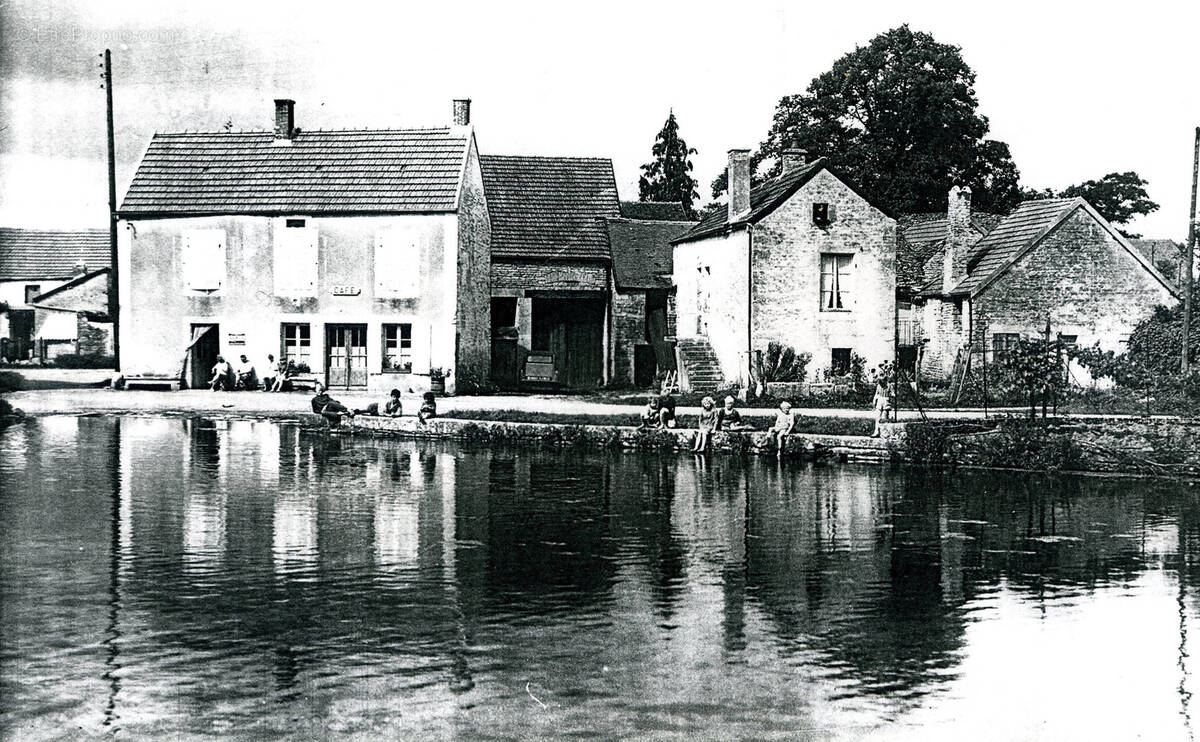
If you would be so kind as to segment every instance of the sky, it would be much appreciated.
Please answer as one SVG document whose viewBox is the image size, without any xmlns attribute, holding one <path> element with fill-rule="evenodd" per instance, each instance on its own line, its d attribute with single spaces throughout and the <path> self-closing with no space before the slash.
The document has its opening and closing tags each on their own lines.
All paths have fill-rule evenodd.
<svg viewBox="0 0 1200 742">
<path fill-rule="evenodd" d="M 1130 225 L 1133 232 L 1183 241 L 1187 232 L 1195 126 L 1200 126 L 1200 55 L 1194 50 L 1200 3 L 1168 2 L 1113 3 L 799 2 L 541 2 L 367 3 L 134 0 L 0 0 L 0 225 L 53 228 L 105 227 L 107 210 L 104 97 L 98 66 L 104 48 L 113 50 L 118 193 L 120 199 L 154 131 L 270 128 L 275 97 L 295 98 L 297 126 L 309 129 L 447 125 L 453 98 L 468 97 L 482 153 L 611 157 L 622 198 L 636 199 L 638 174 L 670 109 L 690 147 L 704 201 L 731 148 L 754 148 L 764 139 L 780 97 L 801 92 L 839 57 L 903 22 L 957 47 L 977 74 L 976 92 L 993 138 L 1008 142 L 1025 186 L 1059 188 L 1116 171 L 1134 170 L 1149 182 L 1148 193 L 1162 208 Z"/>
</svg>

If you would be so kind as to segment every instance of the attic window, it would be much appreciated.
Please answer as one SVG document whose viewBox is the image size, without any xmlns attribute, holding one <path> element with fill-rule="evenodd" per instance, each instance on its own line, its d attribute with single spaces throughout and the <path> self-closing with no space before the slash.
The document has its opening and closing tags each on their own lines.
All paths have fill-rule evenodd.
<svg viewBox="0 0 1200 742">
<path fill-rule="evenodd" d="M 831 221 L 829 204 L 824 202 L 813 202 L 813 224 L 820 227 L 828 226 Z"/>
<path fill-rule="evenodd" d="M 306 225 L 306 220 L 302 218 L 290 218 L 286 219 L 285 226 L 288 228 L 304 228 Z"/>
</svg>

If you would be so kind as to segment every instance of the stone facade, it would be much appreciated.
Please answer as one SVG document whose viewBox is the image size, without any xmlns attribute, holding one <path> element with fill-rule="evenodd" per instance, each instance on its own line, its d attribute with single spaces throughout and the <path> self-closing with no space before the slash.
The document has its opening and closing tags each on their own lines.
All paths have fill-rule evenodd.
<svg viewBox="0 0 1200 742">
<path fill-rule="evenodd" d="M 458 381 L 454 387 L 467 391 L 485 382 L 490 374 L 491 354 L 490 302 L 491 294 L 491 225 L 479 163 L 473 143 L 464 172 L 458 211 L 457 305 L 456 310 Z M 469 101 L 459 100 L 454 102 L 456 123 L 469 121 Z"/>
<path fill-rule="evenodd" d="M 615 386 L 625 387 L 632 386 L 634 382 L 634 347 L 645 342 L 645 322 L 646 292 L 643 290 L 613 291 L 611 307 L 612 325 L 612 365 L 610 383 Z"/>
<path fill-rule="evenodd" d="M 748 366 L 748 255 L 749 231 L 742 229 L 726 234 L 676 245 L 674 255 L 673 278 L 677 316 L 677 336 L 681 338 L 706 337 L 717 356 L 724 378 L 728 380 L 745 380 Z"/>
<path fill-rule="evenodd" d="M 811 370 L 830 367 L 833 349 L 846 348 L 863 357 L 869 367 L 892 359 L 895 332 L 896 222 L 870 204 L 830 172 L 824 169 L 783 204 L 755 225 L 753 233 L 753 297 L 752 303 L 753 347 L 764 351 L 769 341 L 777 341 L 812 354 Z M 850 257 L 849 306 L 844 310 L 825 310 L 821 305 L 821 256 L 833 254 Z M 830 205 L 831 222 L 824 227 L 813 224 L 813 203 L 826 203 Z"/>
<path fill-rule="evenodd" d="M 547 290 L 568 291 L 592 291 L 607 292 L 609 284 L 608 265 L 596 262 L 549 262 L 540 260 L 518 261 L 495 259 L 491 266 L 492 296 L 520 296 L 525 291 Z"/>
<path fill-rule="evenodd" d="M 1132 329 L 1158 305 L 1173 303 L 1173 295 L 1112 233 L 1080 207 L 1033 248 L 970 301 L 970 326 L 973 340 L 989 348 L 996 333 L 1018 333 L 1030 338 L 1044 333 L 1048 320 L 1052 334 L 1073 335 L 1082 347 L 1098 342 L 1103 349 L 1120 352 Z"/>
</svg>

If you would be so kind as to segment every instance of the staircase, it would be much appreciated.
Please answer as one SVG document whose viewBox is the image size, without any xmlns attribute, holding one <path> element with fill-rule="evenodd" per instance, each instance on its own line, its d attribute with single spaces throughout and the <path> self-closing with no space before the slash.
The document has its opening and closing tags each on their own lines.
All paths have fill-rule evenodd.
<svg viewBox="0 0 1200 742">
<path fill-rule="evenodd" d="M 680 368 L 680 386 L 682 391 L 699 392 L 713 392 L 723 387 L 725 382 L 718 359 L 711 345 L 706 338 L 677 338 L 677 351 Z"/>
</svg>

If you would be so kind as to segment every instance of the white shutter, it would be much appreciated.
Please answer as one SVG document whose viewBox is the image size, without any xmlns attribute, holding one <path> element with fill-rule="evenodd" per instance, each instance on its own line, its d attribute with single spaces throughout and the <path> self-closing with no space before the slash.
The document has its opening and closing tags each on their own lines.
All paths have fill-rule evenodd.
<svg viewBox="0 0 1200 742">
<path fill-rule="evenodd" d="M 274 266 L 274 282 L 275 294 L 283 296 L 315 296 L 317 292 L 318 258 L 318 231 L 314 226 L 288 227 L 285 219 L 277 219 L 275 224 L 273 260 Z"/>
<path fill-rule="evenodd" d="M 225 231 L 220 229 L 197 229 L 184 231 L 181 255 L 181 270 L 185 287 L 194 290 L 220 290 L 225 274 Z"/>
<path fill-rule="evenodd" d="M 375 254 L 375 296 L 405 298 L 414 298 L 418 296 L 421 270 L 420 259 L 420 232 L 414 228 L 392 227 L 381 231 L 376 235 Z"/>
</svg>

